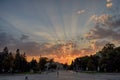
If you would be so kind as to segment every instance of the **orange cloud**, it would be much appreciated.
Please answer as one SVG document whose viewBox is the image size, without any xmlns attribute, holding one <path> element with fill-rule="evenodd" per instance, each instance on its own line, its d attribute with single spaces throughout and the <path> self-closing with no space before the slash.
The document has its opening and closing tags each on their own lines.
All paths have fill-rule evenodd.
<svg viewBox="0 0 120 80">
<path fill-rule="evenodd" d="M 112 0 L 107 0 L 106 8 L 107 6 L 107 8 L 111 8 L 113 5 Z"/>
<path fill-rule="evenodd" d="M 41 57 L 46 57 L 50 59 L 54 59 L 55 62 L 59 62 L 65 64 L 66 63 L 70 65 L 73 60 L 78 57 L 81 57 L 86 55 L 90 55 L 94 53 L 92 49 L 91 49 L 83 48 L 85 49 L 78 50 L 74 50 L 70 53 L 65 52 L 67 53 L 52 54 L 52 53 L 47 54 L 43 54 Z M 40 57 L 40 56 L 28 56 L 27 58 L 27 62 L 28 60 L 30 62 L 33 58 L 37 60 L 38 62 Z"/>
<path fill-rule="evenodd" d="M 113 5 L 113 3 L 107 3 L 106 6 L 107 8 L 111 8 Z"/>
</svg>

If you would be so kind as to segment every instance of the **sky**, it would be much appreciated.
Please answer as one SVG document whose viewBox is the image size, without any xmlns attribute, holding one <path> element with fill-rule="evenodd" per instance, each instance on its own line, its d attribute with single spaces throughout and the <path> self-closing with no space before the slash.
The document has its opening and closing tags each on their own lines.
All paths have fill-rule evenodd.
<svg viewBox="0 0 120 80">
<path fill-rule="evenodd" d="M 26 59 L 31 60 L 33 57 L 37 59 L 41 56 L 44 56 L 50 58 L 54 58 L 55 61 L 63 63 L 68 63 L 68 64 L 77 57 L 94 54 L 102 48 L 105 44 L 109 42 L 113 43 L 117 46 L 119 46 L 120 42 L 120 5 L 120 0 L 0 0 L 0 48 L 1 52 L 2 50 L 6 45 L 14 54 L 17 48 L 21 49 L 21 53 L 26 53 L 28 57 L 29 58 Z"/>
</svg>

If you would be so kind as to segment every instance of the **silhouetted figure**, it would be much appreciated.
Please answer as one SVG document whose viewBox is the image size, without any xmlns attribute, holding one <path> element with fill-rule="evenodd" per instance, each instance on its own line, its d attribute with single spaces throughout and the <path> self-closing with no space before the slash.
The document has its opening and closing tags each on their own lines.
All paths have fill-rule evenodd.
<svg viewBox="0 0 120 80">
<path fill-rule="evenodd" d="M 57 70 L 57 77 L 59 77 L 59 72 Z"/>
<path fill-rule="evenodd" d="M 27 76 L 26 75 L 25 80 L 29 80 Z"/>
</svg>

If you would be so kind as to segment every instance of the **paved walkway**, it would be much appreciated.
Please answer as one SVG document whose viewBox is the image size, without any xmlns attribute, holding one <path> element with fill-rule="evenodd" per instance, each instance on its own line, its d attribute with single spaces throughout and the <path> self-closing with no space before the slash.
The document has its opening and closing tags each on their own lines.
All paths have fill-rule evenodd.
<svg viewBox="0 0 120 80">
<path fill-rule="evenodd" d="M 118 73 L 112 73 L 114 74 L 110 73 L 100 73 L 92 74 L 82 73 L 78 73 L 71 71 L 59 71 L 59 73 L 55 72 L 49 73 L 35 74 L 31 74 L 27 75 L 29 74 L 25 75 L 21 74 L 22 75 L 18 74 L 20 75 L 0 75 L 0 80 L 25 80 L 25 76 L 27 76 L 29 80 L 120 80 L 120 73 L 116 74 Z"/>
</svg>

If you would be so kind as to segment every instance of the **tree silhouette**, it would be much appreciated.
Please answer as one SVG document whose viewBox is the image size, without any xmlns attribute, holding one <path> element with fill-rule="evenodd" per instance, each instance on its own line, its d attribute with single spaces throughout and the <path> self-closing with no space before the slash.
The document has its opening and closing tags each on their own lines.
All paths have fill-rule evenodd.
<svg viewBox="0 0 120 80">
<path fill-rule="evenodd" d="M 37 61 L 33 58 L 30 63 L 30 69 L 34 71 L 32 72 L 36 72 L 38 67 L 37 62 Z"/>
<path fill-rule="evenodd" d="M 73 61 L 71 65 L 73 68 L 73 70 L 75 66 L 77 66 L 81 69 L 79 70 L 85 70 L 96 71 L 111 72 L 120 72 L 120 47 L 115 47 L 115 45 L 111 43 L 109 43 L 105 45 L 102 49 L 103 50 L 101 50 L 94 55 L 85 57 L 81 57 L 77 58 Z"/>
<path fill-rule="evenodd" d="M 15 71 L 18 72 L 22 72 L 27 71 L 27 62 L 25 52 L 24 54 L 20 54 L 20 50 L 18 49 L 17 48 L 16 52 L 14 64 L 15 64 Z"/>
<path fill-rule="evenodd" d="M 39 68 L 42 72 L 43 71 L 45 70 L 45 65 L 48 61 L 48 58 L 46 57 L 41 57 L 39 60 L 39 64 L 38 62 Z M 52 60 L 51 59 L 51 61 L 52 61 Z"/>
</svg>

